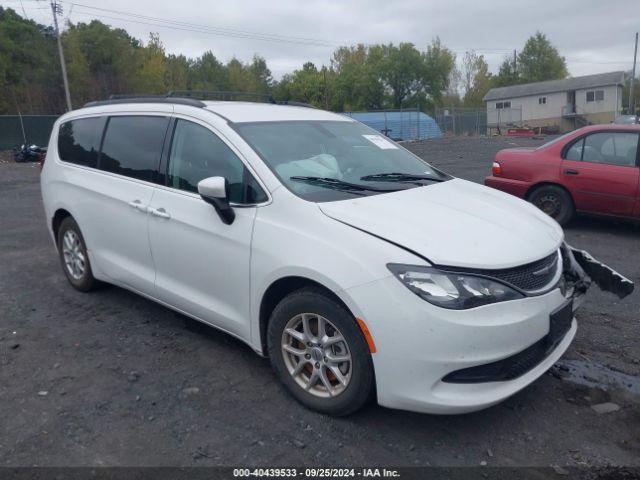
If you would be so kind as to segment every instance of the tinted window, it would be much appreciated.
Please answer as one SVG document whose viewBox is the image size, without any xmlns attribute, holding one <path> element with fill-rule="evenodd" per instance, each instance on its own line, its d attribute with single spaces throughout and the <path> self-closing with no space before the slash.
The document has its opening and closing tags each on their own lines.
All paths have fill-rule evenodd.
<svg viewBox="0 0 640 480">
<path fill-rule="evenodd" d="M 177 120 L 172 141 L 167 176 L 167 184 L 172 187 L 197 193 L 197 185 L 200 180 L 214 176 L 221 176 L 227 179 L 229 186 L 229 201 L 236 203 L 257 203 L 266 200 L 266 196 L 246 169 L 243 163 L 223 141 L 211 131 L 197 124 L 183 120 Z"/>
<path fill-rule="evenodd" d="M 99 163 L 99 168 L 106 171 L 119 174 L 146 181 L 154 181 L 158 166 L 169 119 L 165 117 L 151 116 L 115 116 L 109 118 Z"/>
<path fill-rule="evenodd" d="M 638 134 L 629 132 L 602 132 L 589 135 L 585 138 L 582 159 L 583 161 L 623 166 L 635 166 L 638 141 Z"/>
<path fill-rule="evenodd" d="M 60 159 L 72 163 L 96 168 L 101 138 L 105 121 L 105 117 L 95 117 L 93 118 L 78 119 L 63 123 L 60 127 L 58 138 L 58 149 Z"/>
</svg>

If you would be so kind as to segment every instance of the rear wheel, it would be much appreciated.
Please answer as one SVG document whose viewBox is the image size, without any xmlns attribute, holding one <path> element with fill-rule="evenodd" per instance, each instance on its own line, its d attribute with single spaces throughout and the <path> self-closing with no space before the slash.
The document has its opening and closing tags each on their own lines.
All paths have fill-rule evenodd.
<svg viewBox="0 0 640 480">
<path fill-rule="evenodd" d="M 347 415 L 357 410 L 369 400 L 373 390 L 374 380 L 371 356 L 366 342 L 353 316 L 338 302 L 326 295 L 320 289 L 306 288 L 295 292 L 284 298 L 276 307 L 270 318 L 267 334 L 268 351 L 274 371 L 287 390 L 302 404 L 316 411 L 333 415 Z"/>
<path fill-rule="evenodd" d="M 574 205 L 571 196 L 567 191 L 560 187 L 552 185 L 543 185 L 535 189 L 529 196 L 529 201 L 545 213 L 555 219 L 559 224 L 564 226 L 573 218 L 575 211 Z"/>
<path fill-rule="evenodd" d="M 80 291 L 86 292 L 91 290 L 95 287 L 97 282 L 93 276 L 85 242 L 76 221 L 71 217 L 66 217 L 61 223 L 58 232 L 58 248 L 61 264 L 66 277 L 73 287 Z"/>
</svg>

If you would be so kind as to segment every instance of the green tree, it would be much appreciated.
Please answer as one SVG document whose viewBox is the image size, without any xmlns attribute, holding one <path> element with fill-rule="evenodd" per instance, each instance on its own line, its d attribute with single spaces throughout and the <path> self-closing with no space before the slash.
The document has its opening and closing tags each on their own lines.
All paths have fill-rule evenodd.
<svg viewBox="0 0 640 480">
<path fill-rule="evenodd" d="M 293 74 L 284 74 L 280 80 L 281 81 L 274 82 L 273 90 L 273 94 L 274 98 L 278 101 L 287 101 L 292 100 L 291 86 L 293 82 Z"/>
<path fill-rule="evenodd" d="M 177 90 L 186 90 L 188 87 L 188 83 L 190 67 L 190 61 L 183 55 L 177 55 L 171 54 L 167 56 L 166 61 L 165 84 L 168 91 Z"/>
<path fill-rule="evenodd" d="M 461 77 L 463 93 L 465 95 L 472 89 L 473 85 L 474 79 L 484 60 L 483 55 L 478 55 L 475 51 L 471 50 L 472 51 L 466 51 L 462 59 L 462 66 Z"/>
<path fill-rule="evenodd" d="M 251 79 L 248 70 L 244 64 L 234 57 L 226 65 L 229 88 L 230 91 L 246 92 L 250 91 L 251 85 Z"/>
<path fill-rule="evenodd" d="M 63 98 L 60 94 L 62 90 L 62 79 L 57 58 L 55 40 L 50 34 L 50 30 L 32 21 L 23 19 L 13 10 L 0 7 L 0 113 L 16 113 L 17 108 L 23 113 L 48 113 L 60 111 L 64 108 Z"/>
<path fill-rule="evenodd" d="M 464 91 L 463 104 L 467 107 L 483 107 L 483 98 L 492 85 L 492 79 L 487 62 L 485 60 L 483 55 L 478 55 L 474 52 L 466 52 L 463 61 L 463 81 Z"/>
<path fill-rule="evenodd" d="M 391 103 L 394 108 L 401 108 L 405 99 L 422 91 L 424 86 L 423 82 L 425 71 L 423 57 L 412 43 L 402 43 L 397 46 L 390 44 L 371 47 L 373 55 L 376 59 L 374 64 L 383 83 L 389 89 L 391 96 Z"/>
<path fill-rule="evenodd" d="M 151 33 L 149 41 L 146 47 L 137 49 L 136 52 L 139 59 L 139 68 L 134 77 L 131 83 L 134 91 L 146 94 L 161 94 L 166 93 L 167 89 L 166 85 L 167 69 L 167 60 L 163 46 L 157 33 Z"/>
<path fill-rule="evenodd" d="M 518 56 L 518 74 L 522 83 L 526 83 L 566 78 L 568 74 L 565 60 L 542 32 L 535 32 L 537 33 L 528 39 L 523 49 Z"/>
<path fill-rule="evenodd" d="M 69 84 L 69 89 L 71 94 L 72 104 L 76 108 L 92 99 L 94 92 L 94 81 L 88 61 L 83 51 L 79 36 L 71 36 L 67 35 L 63 37 L 63 46 L 65 53 L 66 66 Z"/>
<path fill-rule="evenodd" d="M 194 90 L 203 90 L 218 91 L 229 90 L 228 70 L 215 56 L 211 51 L 207 51 L 200 57 L 192 61 L 189 71 L 188 88 Z"/>
<path fill-rule="evenodd" d="M 323 86 L 324 78 L 322 74 L 312 62 L 308 62 L 303 65 L 302 69 L 294 71 L 290 78 L 289 88 L 290 99 L 318 106 L 324 105 Z"/>
<path fill-rule="evenodd" d="M 422 55 L 424 64 L 423 69 L 423 79 L 426 98 L 430 108 L 442 105 L 442 96 L 447 90 L 452 72 L 455 68 L 456 57 L 452 51 L 442 45 L 440 40 L 437 36 Z"/>
<path fill-rule="evenodd" d="M 331 68 L 326 71 L 327 76 L 331 79 L 328 83 L 328 87 L 332 94 L 332 99 L 331 108 L 338 111 L 353 111 L 380 108 L 384 98 L 384 86 L 376 70 L 376 61 L 370 53 L 369 49 L 362 44 L 355 46 L 338 48 L 334 53 L 331 64 Z"/>
<path fill-rule="evenodd" d="M 247 67 L 248 74 L 250 79 L 249 92 L 268 93 L 271 91 L 273 84 L 273 80 L 271 72 L 267 65 L 266 60 L 258 55 L 254 55 L 251 63 Z"/>
<path fill-rule="evenodd" d="M 522 83 L 518 75 L 514 65 L 512 57 L 506 56 L 503 61 L 499 68 L 498 74 L 493 77 L 493 86 L 498 87 L 513 85 L 520 83 Z"/>
<path fill-rule="evenodd" d="M 141 42 L 130 36 L 124 29 L 114 29 L 99 21 L 95 20 L 88 23 L 69 24 L 66 32 L 62 34 L 63 44 L 76 45 L 69 53 L 66 59 L 68 63 L 78 62 L 87 66 L 90 77 L 91 90 L 90 95 L 92 99 L 106 98 L 111 94 L 124 94 L 133 93 L 135 86 L 135 78 L 141 67 L 140 56 Z M 82 78 L 73 80 L 86 83 Z M 77 60 L 74 56 L 78 54 L 81 58 Z"/>
</svg>

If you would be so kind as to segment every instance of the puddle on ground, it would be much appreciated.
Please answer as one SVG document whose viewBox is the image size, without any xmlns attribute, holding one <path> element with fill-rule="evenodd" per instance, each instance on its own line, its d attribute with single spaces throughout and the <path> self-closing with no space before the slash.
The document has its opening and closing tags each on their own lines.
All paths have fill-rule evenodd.
<svg viewBox="0 0 640 480">
<path fill-rule="evenodd" d="M 621 388 L 630 392 L 636 395 L 640 395 L 640 377 L 633 376 L 612 370 L 598 363 L 582 360 L 575 360 L 561 359 L 555 364 L 554 369 L 557 374 L 564 380 L 592 388 L 598 388 L 607 391 L 613 388 Z"/>
</svg>

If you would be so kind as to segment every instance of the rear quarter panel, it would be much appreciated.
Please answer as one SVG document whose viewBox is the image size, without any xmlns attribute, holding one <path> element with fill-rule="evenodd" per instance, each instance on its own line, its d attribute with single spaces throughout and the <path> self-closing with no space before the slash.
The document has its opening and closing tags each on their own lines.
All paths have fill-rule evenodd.
<svg viewBox="0 0 640 480">
<path fill-rule="evenodd" d="M 501 177 L 524 182 L 530 187 L 538 183 L 547 182 L 558 182 L 560 166 L 560 157 L 554 151 L 540 150 L 525 150 L 521 151 L 511 150 L 502 150 L 496 156 L 496 161 L 501 164 L 502 170 Z"/>
</svg>

